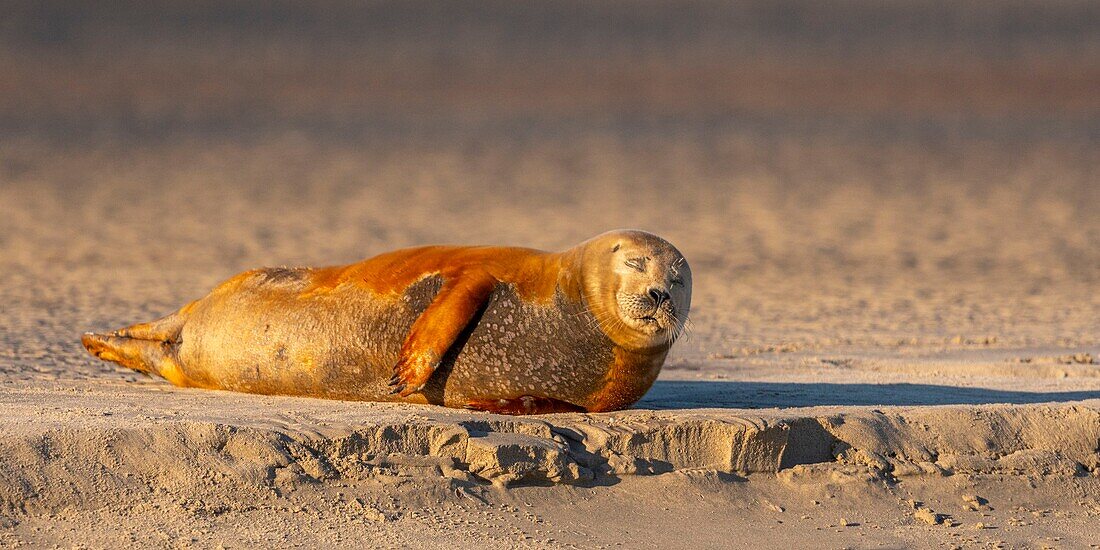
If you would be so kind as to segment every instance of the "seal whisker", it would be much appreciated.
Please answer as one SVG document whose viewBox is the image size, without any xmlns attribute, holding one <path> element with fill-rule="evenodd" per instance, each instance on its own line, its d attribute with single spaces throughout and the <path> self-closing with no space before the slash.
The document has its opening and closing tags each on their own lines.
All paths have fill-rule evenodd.
<svg viewBox="0 0 1100 550">
<path fill-rule="evenodd" d="M 678 325 L 677 330 L 677 339 L 687 339 L 691 337 L 694 332 L 694 324 L 689 318 L 681 318 L 678 316 L 674 316 Z"/>
</svg>

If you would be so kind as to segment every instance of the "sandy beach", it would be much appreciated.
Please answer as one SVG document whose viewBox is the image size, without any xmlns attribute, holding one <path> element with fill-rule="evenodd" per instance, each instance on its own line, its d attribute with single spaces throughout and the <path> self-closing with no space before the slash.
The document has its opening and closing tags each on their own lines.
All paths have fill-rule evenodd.
<svg viewBox="0 0 1100 550">
<path fill-rule="evenodd" d="M 710 548 L 1095 547 L 1100 541 L 1100 237 L 1100 12 L 1089 2 L 1003 2 L 983 7 L 924 1 L 887 7 L 872 3 L 604 3 L 351 5 L 336 1 L 305 5 L 118 4 L 82 8 L 63 3 L 17 2 L 0 37 L 0 545 L 36 547 L 216 547 Z M 695 277 L 690 333 L 675 345 L 656 385 L 633 409 L 614 413 L 508 417 L 445 409 L 180 389 L 90 357 L 78 343 L 81 332 L 110 330 L 167 314 L 240 271 L 260 266 L 341 265 L 400 247 L 434 243 L 503 244 L 557 250 L 618 226 L 645 229 L 666 237 L 688 257 Z"/>
</svg>

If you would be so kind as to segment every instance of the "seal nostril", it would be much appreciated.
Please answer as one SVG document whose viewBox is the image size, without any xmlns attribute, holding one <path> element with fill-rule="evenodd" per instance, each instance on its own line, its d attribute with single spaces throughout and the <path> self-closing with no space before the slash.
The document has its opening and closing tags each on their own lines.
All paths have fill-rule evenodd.
<svg viewBox="0 0 1100 550">
<path fill-rule="evenodd" d="M 660 305 L 669 300 L 670 296 L 666 290 L 656 288 L 652 288 L 648 291 L 650 296 L 654 301 L 655 305 L 659 307 Z"/>
</svg>

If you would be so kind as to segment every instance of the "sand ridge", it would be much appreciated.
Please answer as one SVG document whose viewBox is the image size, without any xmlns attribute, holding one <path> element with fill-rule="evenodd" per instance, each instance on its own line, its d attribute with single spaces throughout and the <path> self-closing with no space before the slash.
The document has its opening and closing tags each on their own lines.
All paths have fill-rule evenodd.
<svg viewBox="0 0 1100 550">
<path fill-rule="evenodd" d="M 954 405 L 931 407 L 822 407 L 769 410 L 709 409 L 508 417 L 426 407 L 345 402 L 82 383 L 59 392 L 57 387 L 4 388 L 0 395 L 5 414 L 0 442 L 0 519 L 15 530 L 47 517 L 84 516 L 134 508 L 135 503 L 180 508 L 179 514 L 201 518 L 236 517 L 260 508 L 306 516 L 339 511 L 348 520 L 374 526 L 419 524 L 420 540 L 442 527 L 415 516 L 423 510 L 441 511 L 468 505 L 491 506 L 517 498 L 539 503 L 538 512 L 553 515 L 563 495 L 543 494 L 516 497 L 527 488 L 551 491 L 555 485 L 595 491 L 591 497 L 607 499 L 646 478 L 663 479 L 665 489 L 717 491 L 717 487 L 749 484 L 763 514 L 787 511 L 780 503 L 798 494 L 837 491 L 853 501 L 846 516 L 865 518 L 893 498 L 895 522 L 930 527 L 962 525 L 955 517 L 977 512 L 990 528 L 999 520 L 988 500 L 1001 491 L 994 479 L 1028 479 L 1034 484 L 1088 487 L 1100 483 L 1100 399 L 1045 405 Z M 922 501 L 897 497 L 931 480 L 969 481 L 971 489 L 955 495 L 963 503 L 934 510 Z M 851 530 L 861 525 L 845 519 L 831 527 Z M 313 514 L 296 503 L 314 502 Z M 182 524 L 174 520 L 163 527 L 177 530 Z M 896 531 L 887 540 L 906 540 Z M 150 402 L 150 391 L 164 396 Z M 933 536 L 959 535 L 948 530 Z"/>
</svg>

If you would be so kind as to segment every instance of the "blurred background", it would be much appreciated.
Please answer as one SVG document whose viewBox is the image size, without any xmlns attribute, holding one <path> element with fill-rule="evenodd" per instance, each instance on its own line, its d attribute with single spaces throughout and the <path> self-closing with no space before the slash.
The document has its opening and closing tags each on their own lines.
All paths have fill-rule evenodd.
<svg viewBox="0 0 1100 550">
<path fill-rule="evenodd" d="M 695 271 L 694 335 L 677 349 L 674 361 L 694 363 L 776 349 L 829 349 L 836 346 L 904 347 L 1096 345 L 1100 329 L 1100 3 L 1085 0 L 931 1 L 541 1 L 265 2 L 217 1 L 88 2 L 8 0 L 0 19 L 0 368 L 9 378 L 95 375 L 104 368 L 84 356 L 76 337 L 83 330 L 111 329 L 167 313 L 238 271 L 264 265 L 321 265 L 351 262 L 393 248 L 439 242 L 563 248 L 610 228 L 635 227 L 660 233 L 683 250 Z"/>
</svg>

